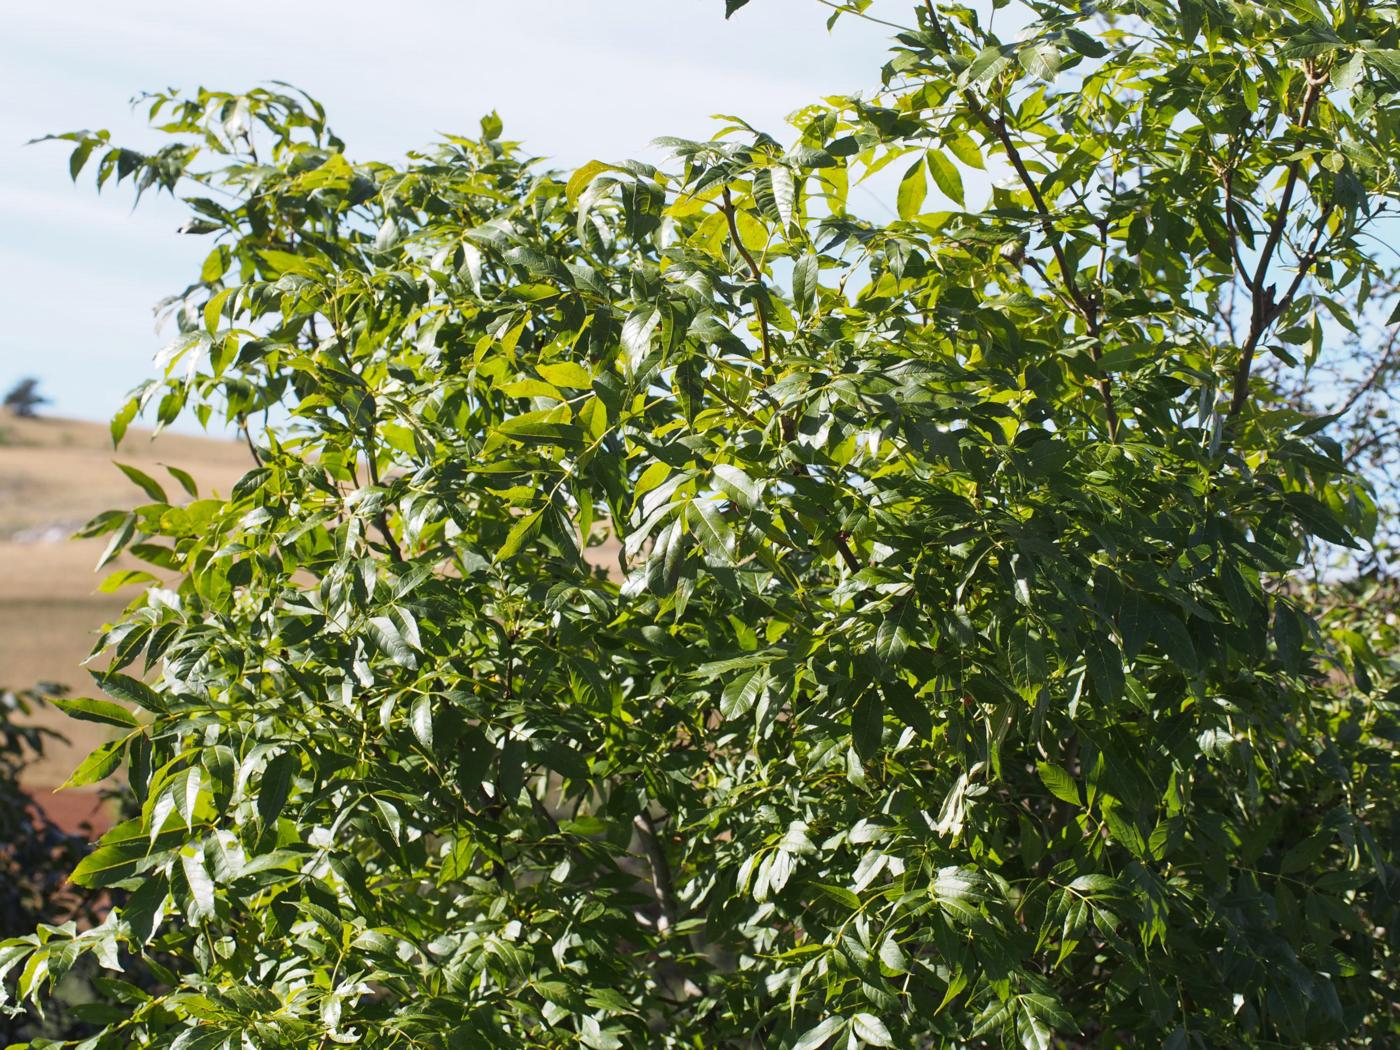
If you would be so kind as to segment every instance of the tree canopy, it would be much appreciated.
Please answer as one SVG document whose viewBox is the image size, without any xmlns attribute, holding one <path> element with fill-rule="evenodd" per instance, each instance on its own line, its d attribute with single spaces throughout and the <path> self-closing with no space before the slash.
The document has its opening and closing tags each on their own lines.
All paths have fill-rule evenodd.
<svg viewBox="0 0 1400 1050">
<path fill-rule="evenodd" d="M 86 527 L 152 567 L 118 573 L 140 593 L 97 645 L 112 661 L 68 712 L 115 729 L 72 782 L 125 773 L 139 814 L 106 835 L 73 880 L 130 892 L 101 925 L 48 927 L 0 946 L 16 1000 L 37 1002 L 86 953 L 110 968 L 111 1023 L 86 1048 L 383 1047 L 940 1047 L 1389 1045 L 1396 1037 L 1397 818 L 1395 618 L 1325 613 L 1300 570 L 1314 550 L 1365 547 L 1378 507 L 1335 438 L 1337 422 L 1288 401 L 1266 359 L 1301 374 L 1360 312 L 1389 311 L 1384 216 L 1395 207 L 1400 28 L 1394 3 L 1033 2 L 1016 14 L 859 0 L 827 9 L 891 24 L 892 52 L 870 94 L 813 101 L 781 139 L 729 117 L 709 142 L 669 140 L 671 163 L 597 162 L 550 173 L 507 138 L 498 116 L 392 164 L 354 159 L 316 102 L 283 87 L 149 96 L 150 117 L 171 144 L 144 154 L 78 131 L 71 170 L 180 195 L 211 249 L 195 281 L 167 304 L 179 333 L 112 425 L 117 442 L 137 414 L 230 421 L 248 442 L 251 469 L 226 497 L 128 470 L 148 501 Z M 852 185 L 891 165 L 897 216 L 861 216 Z M 592 554 L 611 536 L 621 542 L 615 571 Z"/>
</svg>

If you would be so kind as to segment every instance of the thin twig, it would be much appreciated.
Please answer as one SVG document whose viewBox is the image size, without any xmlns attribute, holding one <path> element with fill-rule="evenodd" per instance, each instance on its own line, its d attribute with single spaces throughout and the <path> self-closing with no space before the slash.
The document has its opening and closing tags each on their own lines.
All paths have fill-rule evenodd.
<svg viewBox="0 0 1400 1050">
<path fill-rule="evenodd" d="M 263 467 L 263 460 L 251 437 L 250 431 L 247 422 L 246 417 L 240 417 L 239 422 L 241 431 L 243 435 L 248 449 L 257 467 Z"/>
<path fill-rule="evenodd" d="M 404 558 L 401 550 L 393 534 L 386 511 L 380 510 L 374 519 L 388 549 L 392 560 L 396 562 L 402 562 Z M 368 471 L 371 482 L 376 488 L 380 487 L 380 477 L 376 461 L 377 455 L 373 424 L 366 426 L 365 439 Z"/>
<path fill-rule="evenodd" d="M 1241 352 L 1234 376 L 1231 402 L 1225 418 L 1226 442 L 1247 402 L 1253 361 L 1261 338 L 1291 300 L 1316 258 L 1315 250 L 1332 209 L 1329 205 L 1319 223 L 1309 251 L 1299 262 L 1299 267 L 1291 288 L 1281 301 L 1275 302 L 1271 293 L 1264 285 L 1289 219 L 1293 197 L 1302 174 L 1302 161 L 1296 158 L 1289 162 L 1286 183 L 1252 278 L 1245 273 L 1245 280 L 1252 294 L 1253 303 L 1249 335 Z M 1307 127 L 1328 75 L 1315 75 L 1312 63 L 1306 63 L 1305 68 L 1307 83 L 1299 116 L 1295 125 L 1300 130 Z"/>
<path fill-rule="evenodd" d="M 1400 330 L 1393 330 L 1390 335 L 1384 351 L 1366 379 L 1354 390 L 1337 414 L 1340 417 L 1346 415 L 1357 403 L 1376 383 L 1384 372 L 1394 354 L 1397 343 L 1397 334 L 1400 334 Z"/>
<path fill-rule="evenodd" d="M 1043 233 L 1055 257 L 1066 292 L 1075 312 L 1081 316 L 1093 341 L 1090 348 L 1091 359 L 1097 364 L 1102 356 L 1100 322 L 1097 303 L 1079 287 L 1076 275 L 1055 228 L 1053 215 L 1037 183 L 1025 164 L 1020 151 L 1011 136 L 1003 114 L 991 115 L 969 87 L 961 93 L 971 113 L 997 138 L 1031 199 Z M 1098 378 L 1096 385 L 1104 407 L 1109 440 L 1116 443 L 1119 429 L 1119 416 L 1110 384 L 1106 376 Z M 931 27 L 939 38 L 945 50 L 950 50 L 949 40 L 931 0 L 924 0 Z"/>
<path fill-rule="evenodd" d="M 764 368 L 771 368 L 770 338 L 767 318 L 763 300 L 764 290 L 761 269 L 742 241 L 737 226 L 735 211 L 730 190 L 726 185 L 722 192 L 722 209 L 725 215 L 732 241 L 749 268 L 753 280 L 758 287 L 755 296 L 755 307 L 760 326 L 760 334 Z"/>
</svg>

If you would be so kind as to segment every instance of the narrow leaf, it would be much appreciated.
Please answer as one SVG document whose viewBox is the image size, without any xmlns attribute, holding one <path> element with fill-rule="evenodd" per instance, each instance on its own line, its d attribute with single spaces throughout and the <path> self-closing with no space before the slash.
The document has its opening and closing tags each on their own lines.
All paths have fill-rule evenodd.
<svg viewBox="0 0 1400 1050">
<path fill-rule="evenodd" d="M 931 150 L 926 154 L 928 167 L 936 185 L 943 194 L 961 206 L 965 204 L 964 190 L 961 176 L 955 164 L 939 151 Z"/>
<path fill-rule="evenodd" d="M 99 699 L 83 698 L 55 699 L 53 704 L 72 718 L 124 728 L 133 728 L 139 726 L 139 722 L 131 712 L 117 704 Z"/>
<path fill-rule="evenodd" d="M 1037 762 L 1037 771 L 1042 781 L 1050 792 L 1058 798 L 1079 807 L 1083 805 L 1077 784 L 1069 773 L 1060 766 L 1045 762 Z"/>
<path fill-rule="evenodd" d="M 904 175 L 898 187 L 896 199 L 898 213 L 901 219 L 910 220 L 919 214 L 922 205 L 927 195 L 927 184 L 924 171 L 924 162 L 920 160 L 915 162 Z"/>
</svg>

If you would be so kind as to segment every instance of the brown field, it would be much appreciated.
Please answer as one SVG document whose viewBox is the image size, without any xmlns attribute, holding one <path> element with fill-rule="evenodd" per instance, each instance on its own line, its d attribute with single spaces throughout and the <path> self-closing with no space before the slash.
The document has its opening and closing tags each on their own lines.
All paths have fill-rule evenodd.
<svg viewBox="0 0 1400 1050">
<path fill-rule="evenodd" d="M 226 491 L 249 466 L 248 452 L 235 442 L 165 433 L 152 442 L 149 431 L 130 430 L 120 450 L 114 453 L 106 425 L 57 419 L 26 420 L 0 416 L 0 687 L 23 688 L 45 681 L 63 683 L 77 696 L 91 691 L 90 677 L 80 665 L 88 655 L 96 632 L 118 613 L 130 596 L 101 594 L 97 589 L 102 577 L 93 572 L 106 540 L 69 540 L 74 530 L 102 510 L 136 505 L 147 498 L 113 464 L 114 459 L 137 467 L 161 481 L 172 496 L 181 489 L 160 465 L 167 462 L 191 473 L 204 490 Z M 91 802 L 75 798 L 49 801 L 46 792 L 63 781 L 82 756 L 103 739 L 101 727 L 68 719 L 50 710 L 38 719 L 71 739 L 69 747 L 54 746 L 44 762 L 30 770 L 29 785 L 65 825 L 91 809 Z"/>
</svg>

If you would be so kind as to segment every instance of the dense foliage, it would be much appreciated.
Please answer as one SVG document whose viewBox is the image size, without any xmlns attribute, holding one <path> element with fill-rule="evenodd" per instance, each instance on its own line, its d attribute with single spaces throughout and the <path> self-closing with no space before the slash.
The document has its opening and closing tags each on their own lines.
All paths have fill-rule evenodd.
<svg viewBox="0 0 1400 1050">
<path fill-rule="evenodd" d="M 87 923 L 97 920 L 93 896 L 68 883 L 67 876 L 88 850 L 85 838 L 67 833 L 51 820 L 22 783 L 31 767 L 43 757 L 47 745 L 55 740 L 56 733 L 33 723 L 33 715 L 59 687 L 47 684 L 39 688 L 20 691 L 0 689 L 0 938 L 10 938 L 30 933 L 40 923 Z M 5 1044 L 38 1033 L 85 1032 L 81 1019 L 66 1003 L 51 1011 L 42 1023 L 20 1015 L 0 1015 L 0 1038 Z M 94 968 L 90 962 L 79 968 L 89 972 Z"/>
<path fill-rule="evenodd" d="M 173 144 L 146 155 L 76 132 L 72 168 L 181 194 L 212 247 L 197 281 L 168 304 L 179 330 L 152 382 L 115 419 L 116 440 L 139 411 L 233 421 L 249 444 L 251 470 L 227 496 L 172 496 L 159 480 L 128 470 L 150 501 L 88 526 L 152 566 L 123 574 L 142 594 L 101 640 L 114 665 L 70 711 L 116 730 L 74 781 L 125 771 L 141 808 L 74 872 L 80 884 L 131 888 L 129 903 L 88 931 L 47 930 L 0 946 L 19 999 L 34 999 L 81 954 L 166 956 L 166 987 L 124 990 L 124 1015 L 85 1047 L 848 1047 L 1394 1045 L 1397 795 L 1394 604 L 1329 606 L 1297 570 L 1319 545 L 1364 546 L 1378 512 L 1322 418 L 1285 399 L 1264 355 L 1300 371 L 1340 340 L 1350 312 L 1384 310 L 1375 241 L 1396 198 L 1400 27 L 1394 3 L 1033 2 L 1013 35 L 966 8 L 860 2 L 835 12 L 902 22 L 877 91 L 803 109 L 786 144 L 731 118 L 712 142 L 674 141 L 671 166 L 594 162 L 567 176 L 541 172 L 488 116 L 478 138 L 452 137 L 396 166 L 352 160 L 316 105 L 278 90 L 151 97 L 151 117 Z M 891 222 L 856 215 L 849 187 L 889 164 L 900 179 Z M 621 541 L 615 572 L 596 555 L 610 534 Z"/>
</svg>

